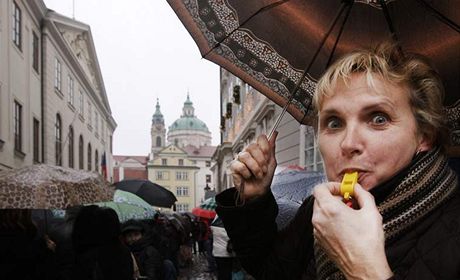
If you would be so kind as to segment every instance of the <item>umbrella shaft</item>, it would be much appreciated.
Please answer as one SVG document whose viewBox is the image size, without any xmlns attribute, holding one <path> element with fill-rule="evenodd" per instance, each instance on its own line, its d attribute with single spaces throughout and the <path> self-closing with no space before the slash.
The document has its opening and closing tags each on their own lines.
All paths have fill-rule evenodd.
<svg viewBox="0 0 460 280">
<path fill-rule="evenodd" d="M 284 115 L 287 110 L 288 107 L 292 102 L 293 97 L 291 97 L 288 101 L 283 108 L 282 112 L 280 114 L 277 118 L 273 127 L 270 132 L 268 136 L 269 141 L 270 140 L 273 134 L 276 130 L 280 123 L 280 122 Z"/>
</svg>

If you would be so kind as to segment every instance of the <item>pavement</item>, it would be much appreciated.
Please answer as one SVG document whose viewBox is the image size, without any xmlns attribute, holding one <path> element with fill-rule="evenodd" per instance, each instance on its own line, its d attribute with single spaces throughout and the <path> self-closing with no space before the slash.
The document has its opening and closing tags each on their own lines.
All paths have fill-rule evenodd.
<svg viewBox="0 0 460 280">
<path fill-rule="evenodd" d="M 217 280 L 217 278 L 216 274 L 208 272 L 206 272 L 208 267 L 207 264 L 206 256 L 204 255 L 200 255 L 196 254 L 198 255 L 192 255 L 192 261 L 191 265 L 188 266 L 180 269 L 179 274 L 178 280 Z"/>
</svg>

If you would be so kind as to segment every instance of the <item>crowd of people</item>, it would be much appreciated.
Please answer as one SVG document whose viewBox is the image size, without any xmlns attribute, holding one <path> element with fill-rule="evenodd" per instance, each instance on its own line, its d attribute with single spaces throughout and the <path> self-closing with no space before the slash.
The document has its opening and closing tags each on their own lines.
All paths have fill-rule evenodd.
<svg viewBox="0 0 460 280">
<path fill-rule="evenodd" d="M 153 219 L 137 220 L 129 220 L 121 224 L 116 213 L 113 209 L 93 205 L 73 207 L 67 210 L 64 218 L 49 217 L 49 212 L 42 210 L 8 209 L 0 209 L 0 269 L 3 279 L 79 280 L 83 279 L 98 280 L 106 279 L 117 280 L 145 279 L 152 280 L 171 280 L 178 279 L 180 270 L 193 265 L 193 255 L 205 262 L 208 274 L 217 276 L 219 270 L 213 255 L 213 232 L 211 228 L 212 220 L 196 217 L 190 214 L 168 214 L 158 213 Z M 218 279 L 231 279 L 231 269 L 225 278 L 221 275 Z M 36 212 L 43 213 L 37 217 L 32 214 Z"/>
</svg>

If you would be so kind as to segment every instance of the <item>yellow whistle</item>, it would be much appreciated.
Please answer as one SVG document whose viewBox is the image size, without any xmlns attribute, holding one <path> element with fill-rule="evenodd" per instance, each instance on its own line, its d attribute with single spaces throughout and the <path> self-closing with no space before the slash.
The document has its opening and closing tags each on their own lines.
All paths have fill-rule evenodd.
<svg viewBox="0 0 460 280">
<path fill-rule="evenodd" d="M 346 201 L 350 200 L 353 195 L 354 187 L 354 186 L 357 182 L 358 178 L 358 172 L 354 171 L 356 172 L 345 173 L 345 174 L 342 180 L 340 188 L 340 192 L 343 197 Z"/>
</svg>

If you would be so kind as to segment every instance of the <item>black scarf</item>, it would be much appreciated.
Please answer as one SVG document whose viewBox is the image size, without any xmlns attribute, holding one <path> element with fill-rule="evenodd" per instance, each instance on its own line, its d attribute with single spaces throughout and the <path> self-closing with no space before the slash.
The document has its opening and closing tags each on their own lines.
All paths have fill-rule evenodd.
<svg viewBox="0 0 460 280">
<path fill-rule="evenodd" d="M 409 166 L 404 169 L 388 181 L 374 188 L 370 191 L 374 196 L 379 211 L 383 218 L 383 226 L 386 244 L 390 243 L 435 209 L 438 206 L 450 198 L 454 191 L 457 185 L 457 177 L 454 171 L 448 166 L 447 159 L 438 147 L 428 152 L 423 153 L 415 157 Z M 326 253 L 320 245 L 315 241 L 314 245 L 317 274 L 317 279 L 345 279 L 344 275 L 328 257 Z"/>
</svg>

